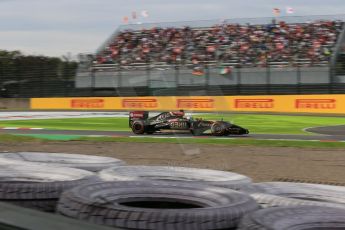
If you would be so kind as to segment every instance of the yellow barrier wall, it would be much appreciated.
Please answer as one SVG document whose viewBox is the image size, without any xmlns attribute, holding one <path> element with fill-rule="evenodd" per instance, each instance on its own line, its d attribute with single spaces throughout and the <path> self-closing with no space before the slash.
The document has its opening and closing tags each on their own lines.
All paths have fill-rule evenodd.
<svg viewBox="0 0 345 230">
<path fill-rule="evenodd" d="M 190 111 L 232 111 L 255 112 L 277 112 L 308 113 L 322 113 L 345 114 L 345 95 L 283 95 L 279 96 L 191 96 L 167 97 L 101 97 L 79 98 L 31 98 L 31 109 L 44 109 L 67 110 L 122 110 L 126 111 L 131 110 L 149 110 L 153 111 L 174 110 L 184 109 Z"/>
</svg>

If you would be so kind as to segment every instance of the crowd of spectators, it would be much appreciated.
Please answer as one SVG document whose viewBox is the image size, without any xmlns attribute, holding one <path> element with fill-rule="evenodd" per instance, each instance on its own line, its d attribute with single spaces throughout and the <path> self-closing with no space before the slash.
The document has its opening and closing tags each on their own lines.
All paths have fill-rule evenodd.
<svg viewBox="0 0 345 230">
<path fill-rule="evenodd" d="M 218 25 L 208 28 L 160 28 L 144 29 L 140 31 L 124 31 L 118 34 L 114 39 L 97 57 L 96 63 L 101 64 L 106 64 L 117 63 L 123 65 L 129 65 L 135 63 L 148 63 L 189 64 L 196 65 L 204 63 L 205 61 L 219 64 L 226 63 L 236 63 L 237 65 L 254 67 L 259 66 L 266 66 L 268 62 L 286 63 L 284 65 L 294 65 L 299 60 L 303 60 L 309 65 L 314 65 L 328 62 L 331 56 L 339 34 L 342 30 L 343 22 L 339 21 L 317 21 L 305 23 L 289 24 L 283 21 L 277 22 L 273 21 L 271 24 L 263 25 L 252 25 L 226 24 Z"/>
</svg>

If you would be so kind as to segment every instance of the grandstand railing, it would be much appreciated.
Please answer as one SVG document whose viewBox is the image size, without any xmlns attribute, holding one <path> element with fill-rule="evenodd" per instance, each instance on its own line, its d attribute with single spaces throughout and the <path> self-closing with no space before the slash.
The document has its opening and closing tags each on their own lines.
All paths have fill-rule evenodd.
<svg viewBox="0 0 345 230">
<path fill-rule="evenodd" d="M 218 66 L 213 64 L 205 64 L 202 74 L 197 75 L 193 75 L 193 65 L 185 65 L 181 66 L 177 65 L 144 66 L 136 66 L 134 70 L 132 67 L 115 65 L 111 66 L 96 66 L 89 71 L 78 73 L 76 80 L 76 88 L 85 88 L 90 87 L 94 88 L 129 87 L 133 86 L 140 87 L 144 86 L 152 88 L 173 87 L 177 87 L 185 85 L 195 86 L 222 85 L 237 85 L 250 84 L 254 85 L 265 84 L 289 84 L 294 85 L 308 83 L 321 84 L 328 83 L 333 83 L 330 74 L 330 68 L 327 63 L 311 67 L 298 64 L 294 66 L 288 66 L 287 63 L 275 63 L 265 67 L 256 67 L 252 68 L 246 67 L 241 68 L 237 65 L 232 67 L 231 72 L 227 74 L 220 74 L 222 66 Z M 337 83 L 337 79 L 333 78 L 334 83 Z"/>
<path fill-rule="evenodd" d="M 293 63 L 284 63 L 280 62 L 270 63 L 265 67 L 242 67 L 233 62 L 231 73 L 223 75 L 219 73 L 222 66 L 211 62 L 203 63 L 204 69 L 204 74 L 200 76 L 193 75 L 193 65 L 150 65 L 124 66 L 116 65 L 96 66 L 76 73 L 75 69 L 62 68 L 58 69 L 51 69 L 49 63 L 29 68 L 23 68 L 20 63 L 9 65 L 6 60 L 0 60 L 0 97 L 20 98 L 41 97 L 76 97 L 99 96 L 139 96 L 162 95 L 222 95 L 297 94 L 306 94 L 345 93 L 345 74 L 331 77 L 330 72 L 344 73 L 343 68 L 339 70 L 325 64 L 319 64 L 319 66 L 303 66 L 311 64 L 306 60 Z"/>
<path fill-rule="evenodd" d="M 344 80 L 342 76 L 330 77 L 331 67 L 327 64 L 316 66 L 303 66 L 303 62 L 298 62 L 289 67 L 290 63 L 272 63 L 265 67 L 259 67 L 251 68 L 245 67 L 241 68 L 237 65 L 233 66 L 231 74 L 221 75 L 219 72 L 221 66 L 210 63 L 205 64 L 204 73 L 201 77 L 192 75 L 192 66 L 166 65 L 156 66 L 148 65 L 136 66 L 135 69 L 129 66 L 110 65 L 104 66 L 100 65 L 93 68 L 89 71 L 79 74 L 76 78 L 76 88 L 83 89 L 92 89 L 93 95 L 102 95 L 102 93 L 108 95 L 130 96 L 169 95 L 233 95 L 242 94 L 246 95 L 251 94 L 314 94 L 337 93 L 345 93 Z M 124 89 L 135 89 L 128 93 Z"/>
<path fill-rule="evenodd" d="M 340 93 L 345 94 L 345 77 L 341 75 L 330 78 L 331 67 L 326 66 L 310 67 L 299 66 L 289 67 L 280 67 L 274 66 L 251 68 L 243 68 L 233 67 L 231 74 L 221 75 L 217 66 L 209 66 L 201 77 L 192 75 L 192 69 L 185 66 L 172 66 L 168 69 L 159 69 L 143 68 L 136 70 L 128 70 L 117 67 L 112 67 L 97 69 L 96 68 L 86 72 L 79 72 L 75 77 L 62 73 L 58 76 L 44 68 L 31 69 L 30 72 L 14 72 L 10 70 L 5 70 L 0 68 L 0 85 L 1 87 L 0 96 L 14 98 L 47 97 L 77 97 L 100 96 L 116 96 L 187 95 L 252 95 L 275 94 L 325 94 Z"/>
</svg>

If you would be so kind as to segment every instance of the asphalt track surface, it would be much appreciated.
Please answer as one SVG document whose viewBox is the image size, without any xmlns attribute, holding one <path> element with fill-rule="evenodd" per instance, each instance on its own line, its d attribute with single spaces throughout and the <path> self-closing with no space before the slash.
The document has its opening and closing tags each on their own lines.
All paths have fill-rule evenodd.
<svg viewBox="0 0 345 230">
<path fill-rule="evenodd" d="M 331 126 L 319 127 L 309 128 L 305 130 L 309 132 L 316 133 L 326 135 L 345 136 L 345 125 L 339 125 L 337 126 Z"/>
<path fill-rule="evenodd" d="M 304 130 L 311 133 L 311 135 L 299 135 L 277 134 L 252 134 L 240 136 L 231 135 L 226 137 L 215 137 L 210 135 L 196 136 L 202 138 L 231 138 L 250 139 L 283 140 L 304 140 L 327 141 L 345 141 L 345 125 L 340 125 L 336 126 L 314 127 Z M 16 129 L 0 129 L 0 133 L 19 134 L 68 135 L 93 136 L 113 136 L 128 137 L 132 136 L 141 137 L 167 138 L 171 137 L 188 138 L 195 137 L 189 133 L 158 133 L 151 135 L 136 135 L 128 131 L 102 131 L 80 130 L 50 130 L 46 129 L 38 130 Z M 129 115 L 125 112 L 59 112 L 38 112 L 2 112 L 0 115 L 0 120 L 17 120 L 40 119 L 58 118 L 89 117 L 126 117 Z"/>
<path fill-rule="evenodd" d="M 320 141 L 345 141 L 345 125 L 341 126 L 324 127 L 314 128 L 310 128 L 305 131 L 312 132 L 310 131 L 321 133 L 318 135 L 299 135 L 277 134 L 252 134 L 244 135 L 240 136 L 232 135 L 225 137 L 215 137 L 207 134 L 200 136 L 195 136 L 202 138 L 229 138 L 250 139 L 273 140 L 306 140 L 313 141 L 311 140 Z M 69 135 L 92 136 L 103 136 L 126 137 L 130 137 L 134 136 L 139 137 L 148 137 L 165 138 L 174 137 L 185 138 L 196 137 L 189 133 L 157 133 L 150 135 L 136 135 L 131 132 L 125 131 L 107 131 L 73 130 L 50 130 L 44 129 L 42 130 L 0 130 L 0 133 L 17 134 L 30 134 L 63 135 Z"/>
</svg>

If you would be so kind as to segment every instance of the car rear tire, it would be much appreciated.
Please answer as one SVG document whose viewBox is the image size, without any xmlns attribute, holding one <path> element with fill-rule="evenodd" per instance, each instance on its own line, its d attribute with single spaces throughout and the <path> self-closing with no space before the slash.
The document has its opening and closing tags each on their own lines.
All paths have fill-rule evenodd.
<svg viewBox="0 0 345 230">
<path fill-rule="evenodd" d="M 144 134 L 145 132 L 145 125 L 143 121 L 139 120 L 136 121 L 135 120 L 132 124 L 132 128 L 131 126 L 133 133 L 140 135 L 138 134 Z"/>
</svg>

